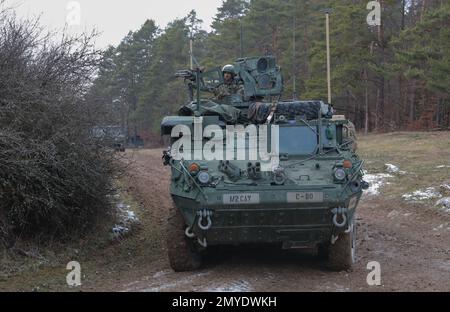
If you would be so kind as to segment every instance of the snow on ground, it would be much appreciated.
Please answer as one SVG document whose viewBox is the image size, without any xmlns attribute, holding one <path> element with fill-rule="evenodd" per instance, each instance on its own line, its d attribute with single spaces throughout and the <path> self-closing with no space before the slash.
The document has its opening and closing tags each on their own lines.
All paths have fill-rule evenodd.
<svg viewBox="0 0 450 312">
<path fill-rule="evenodd" d="M 337 283 L 328 283 L 330 284 L 325 286 L 326 291 L 341 292 L 348 292 L 352 290 L 348 287 L 341 285 Z"/>
<path fill-rule="evenodd" d="M 253 291 L 253 287 L 247 281 L 243 280 L 238 280 L 240 281 L 234 281 L 230 283 L 222 285 L 218 287 L 214 287 L 210 288 L 207 289 L 207 292 L 251 292 Z"/>
<path fill-rule="evenodd" d="M 139 222 L 138 218 L 132 210 L 130 210 L 130 206 L 122 203 L 118 203 L 120 204 L 117 204 L 117 208 L 118 224 L 115 225 L 112 229 L 113 234 L 115 237 L 119 237 L 125 235 L 130 232 L 130 228 L 135 224 Z"/>
<path fill-rule="evenodd" d="M 150 287 L 142 290 L 144 292 L 153 292 L 170 291 L 178 288 L 179 287 L 186 288 L 184 289 L 189 290 L 198 278 L 201 278 L 211 273 L 209 272 L 201 272 L 193 274 L 183 277 L 179 278 L 174 281 L 168 279 L 164 282 L 164 278 L 160 278 L 155 281 Z M 177 273 L 173 273 L 172 276 L 176 274 Z"/>
<path fill-rule="evenodd" d="M 381 189 L 384 184 L 389 185 L 390 183 L 387 179 L 394 177 L 394 174 L 405 174 L 408 172 L 402 170 L 397 166 L 393 164 L 385 164 L 385 169 L 387 173 L 380 173 L 370 174 L 364 171 L 364 180 L 369 183 L 370 186 L 368 190 L 365 191 L 365 194 L 371 196 L 375 196 L 380 194 Z"/>
<path fill-rule="evenodd" d="M 440 165 L 435 168 L 437 169 L 441 169 L 450 168 L 450 165 Z"/>
<path fill-rule="evenodd" d="M 165 271 L 160 271 L 154 274 L 153 277 L 154 278 L 156 279 L 161 278 L 168 275 L 169 274 L 173 273 L 174 272 L 167 270 L 163 270 Z"/>
<path fill-rule="evenodd" d="M 402 171 L 398 166 L 391 164 L 385 164 L 385 168 L 388 173 L 395 174 L 406 174 L 406 171 Z"/>
<path fill-rule="evenodd" d="M 130 210 L 125 210 L 123 216 L 123 222 L 130 223 L 134 223 L 139 221 L 137 217 L 134 212 Z"/>
<path fill-rule="evenodd" d="M 418 202 L 430 200 L 435 199 L 440 199 L 436 202 L 435 206 L 441 208 L 444 212 L 450 213 L 450 197 L 443 198 L 443 195 L 434 187 L 430 187 L 425 189 L 416 191 L 412 193 L 406 194 L 402 196 L 404 200 L 412 202 Z M 443 193 L 450 191 L 450 185 L 444 184 L 439 187 Z"/>
<path fill-rule="evenodd" d="M 450 197 L 446 197 L 439 200 L 436 204 L 436 206 L 438 206 L 442 208 L 444 212 L 450 213 Z"/>
<path fill-rule="evenodd" d="M 387 172 L 392 173 L 398 173 L 399 171 L 399 167 L 396 166 L 392 164 L 385 164 L 386 170 Z"/>
<path fill-rule="evenodd" d="M 119 203 L 117 206 L 119 214 L 121 217 L 121 221 L 125 223 L 130 223 L 137 222 L 139 221 L 134 212 L 130 210 L 130 206 L 122 203 Z"/>
<path fill-rule="evenodd" d="M 394 177 L 390 174 L 381 173 L 375 174 L 369 174 L 366 172 L 364 172 L 364 180 L 369 183 L 370 186 L 368 190 L 364 191 L 366 195 L 375 196 L 380 194 L 380 189 L 385 183 L 386 185 L 386 179 Z"/>
<path fill-rule="evenodd" d="M 112 229 L 113 234 L 115 237 L 119 237 L 125 235 L 130 231 L 129 228 L 123 226 L 117 225 L 115 225 Z"/>
<path fill-rule="evenodd" d="M 402 198 L 407 201 L 411 201 L 415 202 L 424 201 L 436 198 L 439 198 L 443 196 L 433 187 L 429 187 L 429 188 L 422 190 L 418 190 L 412 193 L 402 195 Z"/>
</svg>

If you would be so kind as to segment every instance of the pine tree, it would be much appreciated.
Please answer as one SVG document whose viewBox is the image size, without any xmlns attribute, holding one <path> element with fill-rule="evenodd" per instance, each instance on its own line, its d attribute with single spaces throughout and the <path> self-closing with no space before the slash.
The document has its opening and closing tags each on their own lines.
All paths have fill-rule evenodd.
<svg viewBox="0 0 450 312">
<path fill-rule="evenodd" d="M 347 115 L 360 129 L 380 131 L 410 128 L 420 128 L 449 127 L 450 123 L 450 45 L 450 5 L 447 1 L 435 0 L 379 0 L 382 7 L 382 26 L 367 26 L 366 19 L 368 13 L 366 0 L 225 0 L 219 8 L 212 24 L 212 30 L 209 34 L 200 29 L 201 23 L 195 11 L 191 11 L 185 18 L 175 20 L 163 30 L 158 29 L 153 21 L 148 21 L 137 31 L 129 33 L 118 47 L 107 49 L 96 81 L 91 90 L 91 97 L 93 101 L 110 103 L 114 116 L 133 131 L 151 130 L 157 134 L 162 116 L 175 113 L 180 106 L 188 100 L 183 82 L 174 78 L 175 71 L 189 67 L 189 40 L 193 37 L 195 60 L 203 67 L 211 68 L 234 62 L 241 54 L 241 32 L 243 45 L 243 57 L 274 55 L 282 68 L 285 84 L 283 98 L 318 99 L 327 100 L 326 69 L 325 22 L 324 8 L 331 8 L 331 38 L 333 103 L 338 112 Z"/>
</svg>

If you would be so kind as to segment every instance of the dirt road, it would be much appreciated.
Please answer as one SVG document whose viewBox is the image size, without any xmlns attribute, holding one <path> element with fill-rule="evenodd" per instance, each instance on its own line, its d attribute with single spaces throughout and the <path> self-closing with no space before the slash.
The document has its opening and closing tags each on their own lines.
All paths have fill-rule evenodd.
<svg viewBox="0 0 450 312">
<path fill-rule="evenodd" d="M 156 244 L 152 252 L 154 261 L 148 262 L 143 273 L 144 268 L 124 280 L 118 290 L 127 291 L 450 291 L 450 214 L 431 207 L 419 206 L 407 203 L 400 198 L 387 197 L 380 194 L 365 197 L 359 208 L 357 242 L 357 263 L 352 272 L 331 272 L 312 254 L 295 251 L 286 251 L 270 248 L 227 248 L 220 251 L 218 255 L 211 256 L 202 270 L 191 273 L 174 273 L 169 267 L 164 244 Z M 163 232 L 170 199 L 168 192 L 169 170 L 161 166 L 161 150 L 143 150 L 129 155 L 135 161 L 128 183 L 132 185 L 131 192 L 141 203 L 144 215 L 141 221 L 143 227 L 150 227 L 159 233 Z M 369 271 L 366 265 L 371 261 L 377 261 L 381 264 L 382 286 L 369 286 L 366 281 Z"/>
</svg>

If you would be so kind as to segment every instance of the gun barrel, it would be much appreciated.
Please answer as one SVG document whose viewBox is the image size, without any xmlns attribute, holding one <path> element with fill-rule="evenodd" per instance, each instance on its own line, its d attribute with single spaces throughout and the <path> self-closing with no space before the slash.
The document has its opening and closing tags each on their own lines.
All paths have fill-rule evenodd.
<svg viewBox="0 0 450 312">
<path fill-rule="evenodd" d="M 195 76 L 193 72 L 189 70 L 180 70 L 175 73 L 175 77 L 188 79 L 194 81 L 195 81 Z"/>
</svg>

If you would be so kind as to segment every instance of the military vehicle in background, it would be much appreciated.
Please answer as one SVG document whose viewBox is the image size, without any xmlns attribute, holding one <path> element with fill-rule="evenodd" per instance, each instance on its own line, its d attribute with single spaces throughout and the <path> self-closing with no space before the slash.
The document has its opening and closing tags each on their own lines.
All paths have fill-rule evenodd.
<svg viewBox="0 0 450 312">
<path fill-rule="evenodd" d="M 92 129 L 92 133 L 93 137 L 103 140 L 107 145 L 113 149 L 118 152 L 125 152 L 126 148 L 127 140 L 126 130 L 122 127 L 118 126 L 106 126 L 104 127 L 96 127 Z"/>
<path fill-rule="evenodd" d="M 343 116 L 334 116 L 333 107 L 321 101 L 281 101 L 283 86 L 281 70 L 273 56 L 238 59 L 235 64 L 236 78 L 244 87 L 244 94 L 232 95 L 220 102 L 198 91 L 211 91 L 224 81 L 219 68 L 208 71 L 179 71 L 176 76 L 185 78 L 191 101 L 181 108 L 178 116 L 168 116 L 163 119 L 161 127 L 162 134 L 171 145 L 180 140 L 180 135 L 173 131 L 175 126 L 182 125 L 194 132 L 200 120 L 202 130 L 211 125 L 218 125 L 226 138 L 227 126 L 240 124 L 245 126 L 254 125 L 260 130 L 262 126 L 278 125 L 279 152 L 277 165 L 270 167 L 265 160 L 204 160 L 194 151 L 191 160 L 174 158 L 176 152 L 170 149 L 163 154 L 164 164 L 170 166 L 172 172 L 170 190 L 173 202 L 167 226 L 168 254 L 171 266 L 176 271 L 197 270 L 201 265 L 203 251 L 210 246 L 264 243 L 276 243 L 285 249 L 300 248 L 317 249 L 320 255 L 327 258 L 329 267 L 336 270 L 345 270 L 351 268 L 355 260 L 356 209 L 363 191 L 369 186 L 363 179 L 363 162 L 355 152 L 356 146 L 349 121 Z M 233 151 L 248 150 L 248 143 L 245 147 L 233 146 Z M 201 138 L 202 144 L 207 142 L 207 138 Z M 224 149 L 227 143 L 224 138 Z"/>
</svg>

